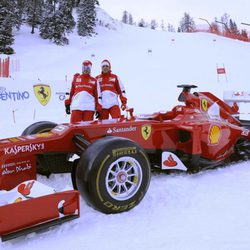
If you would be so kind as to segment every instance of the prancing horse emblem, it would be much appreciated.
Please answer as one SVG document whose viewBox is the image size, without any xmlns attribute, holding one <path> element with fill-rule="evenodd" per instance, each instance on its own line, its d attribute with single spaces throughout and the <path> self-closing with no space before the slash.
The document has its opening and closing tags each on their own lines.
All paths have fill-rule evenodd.
<svg viewBox="0 0 250 250">
<path fill-rule="evenodd" d="M 146 140 L 150 137 L 151 133 L 151 125 L 143 125 L 141 128 L 141 132 L 142 136 L 144 139 L 145 140 Z"/>
<path fill-rule="evenodd" d="M 49 85 L 41 84 L 39 85 L 34 85 L 33 87 L 35 95 L 40 103 L 44 106 L 49 102 L 51 95 L 51 90 Z"/>
</svg>

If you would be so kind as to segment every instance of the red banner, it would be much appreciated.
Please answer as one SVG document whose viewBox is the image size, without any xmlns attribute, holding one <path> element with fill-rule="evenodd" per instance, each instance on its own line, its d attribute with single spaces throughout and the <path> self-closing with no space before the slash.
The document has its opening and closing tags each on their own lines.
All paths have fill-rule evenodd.
<svg viewBox="0 0 250 250">
<path fill-rule="evenodd" d="M 1 60 L 1 57 L 0 60 L 0 77 L 9 77 L 10 73 L 10 59 L 8 56 L 8 58 Z"/>
<path fill-rule="evenodd" d="M 226 73 L 225 68 L 217 68 L 217 74 L 225 74 Z"/>
</svg>

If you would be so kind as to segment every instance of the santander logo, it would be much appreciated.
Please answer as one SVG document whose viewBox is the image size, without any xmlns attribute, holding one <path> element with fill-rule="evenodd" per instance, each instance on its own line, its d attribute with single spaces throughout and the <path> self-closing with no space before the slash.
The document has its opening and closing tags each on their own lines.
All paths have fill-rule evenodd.
<svg viewBox="0 0 250 250">
<path fill-rule="evenodd" d="M 169 155 L 167 159 L 167 160 L 164 161 L 163 164 L 168 167 L 174 167 L 178 164 L 177 163 L 173 158 L 172 155 Z"/>
</svg>

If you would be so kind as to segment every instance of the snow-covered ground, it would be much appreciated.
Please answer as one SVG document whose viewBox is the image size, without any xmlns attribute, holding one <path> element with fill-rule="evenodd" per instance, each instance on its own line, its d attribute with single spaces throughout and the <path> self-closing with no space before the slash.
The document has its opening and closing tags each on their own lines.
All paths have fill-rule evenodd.
<svg viewBox="0 0 250 250">
<path fill-rule="evenodd" d="M 17 33 L 14 47 L 16 52 L 12 57 L 20 60 L 20 71 L 12 74 L 12 78 L 8 79 L 0 78 L 0 86 L 10 91 L 32 91 L 33 85 L 41 83 L 46 84 L 52 83 L 57 86 L 57 91 L 69 89 L 73 73 L 81 71 L 82 60 L 89 59 L 93 62 L 92 75 L 97 75 L 100 71 L 100 63 L 105 57 L 111 61 L 113 72 L 119 75 L 126 88 L 129 106 L 134 108 L 136 113 L 149 113 L 161 110 L 167 110 L 177 103 L 176 99 L 180 90 L 175 87 L 179 84 L 195 84 L 199 86 L 198 91 L 210 91 L 222 98 L 224 90 L 249 90 L 250 82 L 249 72 L 250 44 L 204 33 L 196 33 L 192 34 L 160 32 L 117 23 L 100 11 L 99 16 L 103 21 L 112 20 L 112 25 L 110 30 L 101 26 L 96 29 L 98 35 L 92 38 L 81 38 L 74 34 L 70 34 L 70 46 L 59 47 L 45 40 L 41 40 L 37 33 L 31 36 L 29 28 L 24 27 Z M 180 174 L 153 174 L 148 192 L 142 202 L 134 209 L 125 213 L 113 215 L 105 215 L 94 210 L 81 199 L 81 218 L 54 228 L 0 244 L 1 249 L 61 249 L 109 250 L 146 249 L 193 250 L 197 249 L 242 250 L 250 249 L 250 165 L 248 161 L 240 164 L 192 175 Z M 62 122 L 68 121 L 69 117 L 65 115 L 63 102 L 53 102 L 45 106 L 40 105 L 34 97 L 25 101 L 1 100 L 0 138 L 18 135 L 31 123 L 41 119 Z M 59 190 L 63 188 L 66 182 L 70 184 L 70 175 L 54 175 L 48 179 L 39 176 L 38 180 Z M 217 76 L 216 66 L 225 67 L 227 75 Z"/>
</svg>

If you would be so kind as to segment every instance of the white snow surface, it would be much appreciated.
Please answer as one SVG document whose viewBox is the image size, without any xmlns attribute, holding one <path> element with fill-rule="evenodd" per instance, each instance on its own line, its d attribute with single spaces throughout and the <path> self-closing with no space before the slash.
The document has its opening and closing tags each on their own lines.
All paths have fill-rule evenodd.
<svg viewBox="0 0 250 250">
<path fill-rule="evenodd" d="M 199 86 L 198 91 L 210 91 L 222 98 L 224 90 L 249 91 L 250 85 L 249 68 L 250 44 L 205 33 L 172 33 L 156 31 L 122 24 L 115 21 L 99 9 L 99 14 L 104 23 L 112 19 L 112 28 L 108 29 L 102 26 L 96 28 L 97 35 L 91 38 L 80 38 L 74 33 L 70 35 L 70 44 L 66 46 L 57 46 L 48 41 L 40 39 L 37 30 L 34 35 L 30 34 L 30 28 L 24 27 L 17 33 L 14 47 L 16 54 L 10 57 L 20 59 L 20 71 L 12 74 L 12 78 L 8 79 L 0 78 L 0 87 L 11 89 L 18 87 L 25 89 L 35 84 L 50 82 L 58 83 L 58 88 L 64 90 L 70 87 L 70 82 L 74 73 L 80 71 L 82 60 L 89 59 L 94 63 L 92 72 L 94 76 L 100 73 L 100 63 L 105 57 L 111 61 L 113 73 L 118 74 L 126 88 L 129 106 L 134 108 L 136 113 L 150 113 L 161 110 L 168 110 L 177 104 L 177 97 L 180 90 L 175 87 L 179 84 L 195 84 Z M 78 250 L 128 250 L 132 249 L 155 250 L 185 250 L 250 250 L 250 166 L 249 161 L 214 170 L 204 171 L 194 175 L 180 174 L 152 174 L 149 190 L 140 204 L 129 212 L 113 215 L 106 215 L 94 210 L 81 198 L 81 218 L 71 222 L 0 244 L 0 249 L 30 249 L 43 250 L 47 248 L 65 250 L 71 249 Z M 63 102 L 47 108 L 40 106 L 34 102 L 19 104 L 1 101 L 0 138 L 19 135 L 29 124 L 42 119 L 54 121 L 60 123 L 69 121 L 69 117 L 65 115 Z M 71 182 L 69 174 L 57 174 L 48 178 L 39 176 L 37 180 L 59 190 Z M 221 75 L 217 79 L 216 66 L 226 68 L 227 76 Z M 15 124 L 12 115 L 13 109 L 16 111 Z M 36 117 L 32 115 L 36 106 Z"/>
</svg>

